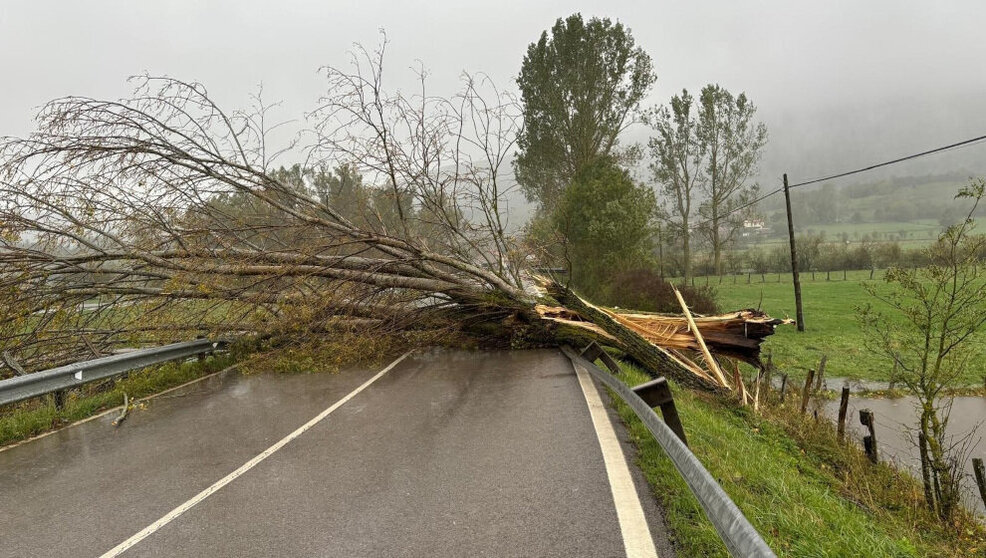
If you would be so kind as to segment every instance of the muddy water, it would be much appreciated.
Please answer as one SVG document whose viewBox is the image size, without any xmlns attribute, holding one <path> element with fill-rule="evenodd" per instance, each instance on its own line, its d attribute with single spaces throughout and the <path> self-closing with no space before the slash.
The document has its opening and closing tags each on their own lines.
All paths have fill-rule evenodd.
<svg viewBox="0 0 986 558">
<path fill-rule="evenodd" d="M 859 421 L 859 409 L 870 409 L 874 413 L 880 460 L 895 461 L 899 467 L 910 469 L 920 479 L 920 461 L 916 441 L 917 412 L 915 398 L 878 399 L 850 397 L 847 416 L 847 435 L 861 445 L 862 437 L 867 433 Z M 963 494 L 966 505 L 982 514 L 986 512 L 983 502 L 978 493 L 974 479 L 971 458 L 976 457 L 986 458 L 986 444 L 980 440 L 986 433 L 986 428 L 980 427 L 986 420 L 986 397 L 955 397 L 947 430 L 956 440 L 972 432 L 971 445 L 972 450 L 965 466 L 967 476 Z M 838 415 L 839 400 L 825 402 L 824 413 L 835 421 Z"/>
</svg>

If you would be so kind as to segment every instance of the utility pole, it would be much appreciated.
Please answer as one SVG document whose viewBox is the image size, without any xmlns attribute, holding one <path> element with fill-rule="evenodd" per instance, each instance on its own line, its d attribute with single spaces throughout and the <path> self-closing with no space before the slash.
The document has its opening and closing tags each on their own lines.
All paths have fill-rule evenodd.
<svg viewBox="0 0 986 558">
<path fill-rule="evenodd" d="M 803 309 L 797 257 L 790 196 L 787 173 L 783 174 L 783 182 L 786 205 L 789 236 L 791 257 L 791 263 L 796 305 L 796 311 L 797 329 L 800 333 L 805 331 Z"/>
</svg>

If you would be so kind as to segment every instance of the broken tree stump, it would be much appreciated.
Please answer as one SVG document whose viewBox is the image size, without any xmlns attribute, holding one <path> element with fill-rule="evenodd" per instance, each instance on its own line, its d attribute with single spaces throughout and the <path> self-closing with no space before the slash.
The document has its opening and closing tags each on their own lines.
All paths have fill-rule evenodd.
<svg viewBox="0 0 986 558">
<path fill-rule="evenodd" d="M 704 371 L 693 370 L 666 350 L 655 345 L 617 321 L 606 313 L 582 299 L 563 286 L 554 283 L 548 286 L 549 293 L 568 308 L 592 322 L 615 340 L 623 351 L 654 377 L 667 376 L 684 385 L 701 390 L 721 393 L 727 391 L 726 387 L 719 385 L 711 377 L 698 375 Z"/>
</svg>

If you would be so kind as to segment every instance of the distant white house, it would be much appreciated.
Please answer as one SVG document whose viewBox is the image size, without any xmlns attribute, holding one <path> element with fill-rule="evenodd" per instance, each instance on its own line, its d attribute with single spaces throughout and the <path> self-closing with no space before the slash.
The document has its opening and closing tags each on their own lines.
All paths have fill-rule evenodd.
<svg viewBox="0 0 986 558">
<path fill-rule="evenodd" d="M 743 227 L 741 235 L 744 237 L 767 233 L 768 229 L 765 225 L 765 220 L 758 218 L 751 218 L 743 220 Z"/>
</svg>

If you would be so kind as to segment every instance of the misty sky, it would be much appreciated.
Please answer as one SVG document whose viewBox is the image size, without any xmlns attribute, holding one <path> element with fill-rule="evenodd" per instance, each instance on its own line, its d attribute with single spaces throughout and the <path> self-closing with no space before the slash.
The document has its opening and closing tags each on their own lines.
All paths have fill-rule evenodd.
<svg viewBox="0 0 986 558">
<path fill-rule="evenodd" d="M 374 46 L 383 27 L 390 38 L 387 78 L 391 87 L 411 87 L 413 74 L 406 68 L 420 59 L 433 74 L 432 93 L 450 95 L 462 70 L 485 72 L 504 87 L 512 87 L 527 46 L 558 18 L 579 11 L 588 16 L 609 16 L 629 26 L 638 42 L 653 58 L 659 79 L 648 104 L 664 102 L 684 86 L 694 91 L 713 81 L 735 92 L 746 90 L 771 134 L 759 181 L 772 188 L 785 170 L 795 182 L 986 133 L 986 42 L 983 38 L 986 2 L 871 1 L 771 2 L 468 2 L 441 0 L 423 2 L 253 1 L 3 1 L 0 5 L 0 135 L 25 135 L 31 130 L 33 113 L 45 100 L 69 94 L 117 98 L 129 93 L 126 76 L 146 72 L 202 81 L 226 107 L 243 107 L 261 82 L 267 98 L 283 100 L 282 118 L 294 118 L 313 107 L 324 83 L 316 71 L 321 65 L 344 65 L 353 42 Z M 891 175 L 955 170 L 986 171 L 986 143 L 894 169 Z M 629 140 L 645 140 L 647 130 L 640 127 L 629 132 Z"/>
</svg>

